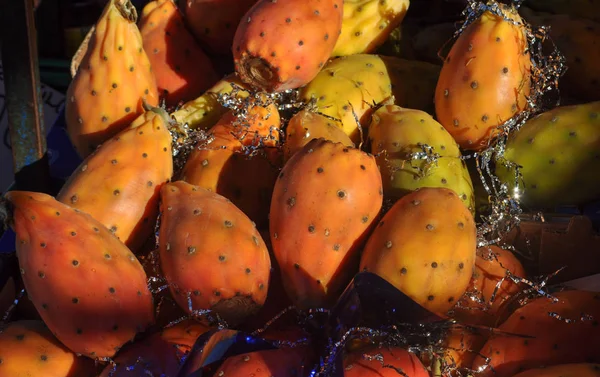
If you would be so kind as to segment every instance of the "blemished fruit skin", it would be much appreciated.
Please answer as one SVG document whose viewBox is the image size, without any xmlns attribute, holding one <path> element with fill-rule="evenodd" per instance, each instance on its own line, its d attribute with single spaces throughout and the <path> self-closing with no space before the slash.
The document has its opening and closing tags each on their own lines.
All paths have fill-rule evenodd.
<svg viewBox="0 0 600 377">
<path fill-rule="evenodd" d="M 249 316 L 256 313 L 265 302 L 268 289 L 271 264 L 268 250 L 261 236 L 250 219 L 227 199 L 220 195 L 182 181 L 165 184 L 161 190 L 161 222 L 159 232 L 159 250 L 162 271 L 169 285 L 172 295 L 181 308 L 190 314 L 197 310 L 211 309 L 229 323 L 233 325 L 239 324 Z"/>
<path fill-rule="evenodd" d="M 572 364 L 564 364 L 540 368 L 529 369 L 529 370 L 516 374 L 514 377 L 600 377 L 600 364 L 594 363 L 574 363 Z"/>
<path fill-rule="evenodd" d="M 600 293 L 578 290 L 567 290 L 551 294 L 557 301 L 544 297 L 535 298 L 516 310 L 498 328 L 501 333 L 490 338 L 480 351 L 473 364 L 473 370 L 482 370 L 477 376 L 488 377 L 511 377 L 523 370 L 569 363 L 600 363 L 600 356 L 597 351 L 600 347 L 600 328 L 597 322 L 600 317 Z M 527 337 L 504 335 L 502 333 L 519 334 Z M 484 358 L 491 358 L 488 364 Z"/>
<path fill-rule="evenodd" d="M 458 146 L 450 134 L 431 116 L 424 111 L 403 108 L 396 105 L 387 105 L 380 108 L 373 114 L 369 132 L 371 151 L 376 157 L 382 174 L 384 193 L 385 197 L 394 201 L 420 187 L 448 187 L 457 193 L 467 208 L 474 212 L 475 208 L 473 186 L 466 164 L 463 160 Z M 427 160 L 429 155 L 433 160 Z"/>
<path fill-rule="evenodd" d="M 76 353 L 93 358 L 111 357 L 126 343 L 133 339 L 136 334 L 143 331 L 154 322 L 154 308 L 152 296 L 147 284 L 147 278 L 142 266 L 133 253 L 105 227 L 91 216 L 57 201 L 47 194 L 23 191 L 10 191 L 4 195 L 12 218 L 11 225 L 17 235 L 16 248 L 22 278 L 28 295 L 44 322 L 60 342 Z"/>
<path fill-rule="evenodd" d="M 416 355 L 402 348 L 383 348 L 355 351 L 346 356 L 344 363 L 343 377 L 394 377 L 399 375 L 398 370 L 402 371 L 405 376 L 416 377 L 429 377 L 429 373 Z M 383 358 L 381 361 L 379 357 Z"/>
<path fill-rule="evenodd" d="M 501 131 L 498 127 L 512 117 L 526 109 L 531 85 L 531 58 L 527 51 L 528 44 L 522 20 L 514 7 L 499 5 L 504 17 L 486 11 L 465 29 L 455 42 L 447 56 L 442 67 L 435 91 L 435 107 L 437 119 L 455 139 L 461 148 L 476 151 L 485 149 Z"/>
<path fill-rule="evenodd" d="M 508 185 L 509 190 L 520 189 L 520 199 L 523 204 L 531 208 L 549 208 L 564 204 L 574 205 L 581 204 L 597 199 L 600 195 L 600 177 L 595 173 L 600 166 L 600 154 L 597 150 L 600 146 L 600 101 L 585 104 L 557 107 L 528 120 L 523 126 L 509 137 L 503 157 L 496 161 L 495 173 L 502 182 Z M 517 181 L 514 165 L 518 165 L 521 178 Z"/>
<path fill-rule="evenodd" d="M 89 214 L 110 230 L 133 251 L 137 252 L 147 239 L 153 234 L 158 213 L 159 188 L 173 176 L 172 138 L 168 128 L 168 115 L 160 109 L 148 110 L 141 115 L 127 128 L 103 144 L 91 155 L 86 158 L 69 178 L 55 198 L 61 202 Z"/>
<path fill-rule="evenodd" d="M 8 377 L 30 377 L 34 376 L 55 377 L 92 377 L 96 375 L 93 361 L 89 358 L 79 357 L 58 341 L 41 320 L 18 320 L 4 324 L 0 336 L 0 375 Z"/>
<path fill-rule="evenodd" d="M 212 62 L 185 27 L 182 16 L 173 0 L 153 0 L 145 5 L 140 18 L 139 27 L 143 42 L 143 47 L 150 61 L 156 80 L 158 91 L 168 106 L 175 106 L 180 102 L 193 99 L 215 84 L 219 79 Z"/>
<path fill-rule="evenodd" d="M 263 91 L 278 92 L 303 86 L 312 80 L 323 67 L 330 57 L 341 30 L 342 24 L 343 0 L 307 0 L 303 1 L 289 0 L 258 0 L 243 17 L 236 30 L 232 49 L 236 71 L 244 82 Z"/>
<path fill-rule="evenodd" d="M 130 0 L 109 0 L 106 5 L 102 14 L 95 26 L 95 30 L 79 65 L 76 75 L 70 83 L 66 95 L 65 113 L 67 130 L 70 139 L 78 154 L 84 158 L 93 152 L 96 147 L 126 127 L 139 115 L 144 111 L 143 104 L 144 100 L 148 105 L 157 106 L 159 97 L 155 77 L 147 55 L 143 48 L 142 37 L 136 24 L 137 16 L 136 10 Z"/>
<path fill-rule="evenodd" d="M 398 200 L 383 217 L 367 241 L 361 258 L 360 269 L 374 273 L 382 277 L 420 305 L 439 316 L 446 317 L 447 312 L 466 291 L 472 275 L 476 252 L 476 228 L 473 216 L 454 191 L 444 188 L 429 188 L 425 187 L 414 191 Z"/>
<path fill-rule="evenodd" d="M 379 214 L 383 201 L 381 177 L 373 156 L 359 150 L 323 139 L 313 139 L 287 161 L 275 184 L 270 210 L 270 232 L 273 252 L 281 271 L 283 286 L 294 304 L 302 308 L 324 307 L 332 304 L 356 272 L 360 249 Z"/>
</svg>

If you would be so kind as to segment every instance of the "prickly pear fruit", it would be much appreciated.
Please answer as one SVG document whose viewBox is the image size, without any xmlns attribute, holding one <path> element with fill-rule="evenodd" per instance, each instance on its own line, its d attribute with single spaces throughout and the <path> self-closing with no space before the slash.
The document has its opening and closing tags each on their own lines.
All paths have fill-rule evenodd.
<svg viewBox="0 0 600 377">
<path fill-rule="evenodd" d="M 466 295 L 461 298 L 453 309 L 452 317 L 463 323 L 474 325 L 480 325 L 492 327 L 498 325 L 498 315 L 500 310 L 509 299 L 520 291 L 519 284 L 510 279 L 508 274 L 517 277 L 525 277 L 525 271 L 521 263 L 511 251 L 503 249 L 494 245 L 478 248 L 472 278 Z"/>
<path fill-rule="evenodd" d="M 273 1 L 269 0 L 258 0 L 254 6 L 247 12 L 239 24 L 233 42 L 233 54 L 236 71 L 244 82 L 261 90 L 278 92 L 303 86 L 312 80 L 322 68 L 330 57 L 341 30 L 343 0 L 308 0 L 304 1 L 286 0 Z"/>
<path fill-rule="evenodd" d="M 600 197 L 600 177 L 595 172 L 600 161 L 600 101 L 581 105 L 562 106 L 541 114 L 529 120 L 509 138 L 504 155 L 496 163 L 496 173 L 502 182 L 507 184 L 512 191 L 516 186 L 523 191 L 520 196 L 522 203 L 528 206 L 540 208 L 553 207 L 559 204 L 581 204 Z M 519 167 L 520 179 L 516 179 L 515 164 Z"/>
<path fill-rule="evenodd" d="M 535 298 L 512 313 L 498 329 L 502 332 L 527 336 L 527 338 L 511 335 L 493 335 L 482 348 L 480 355 L 476 356 L 473 366 L 473 370 L 482 370 L 477 376 L 488 377 L 510 377 L 523 370 L 545 366 L 557 365 L 567 363 L 600 362 L 600 356 L 597 351 L 600 347 L 600 327 L 597 322 L 600 317 L 600 294 L 596 292 L 572 290 L 551 294 L 557 301 L 544 297 Z M 486 358 L 491 359 L 487 363 Z"/>
<path fill-rule="evenodd" d="M 334 142 L 338 142 L 348 147 L 355 147 L 354 143 L 350 139 L 336 123 L 335 121 L 317 113 L 304 109 L 295 114 L 290 120 L 286 128 L 286 138 L 283 146 L 284 158 L 285 162 L 294 154 L 300 150 L 311 140 L 317 138 L 323 138 Z"/>
<path fill-rule="evenodd" d="M 431 377 L 453 377 L 460 376 L 455 370 L 461 370 L 470 369 L 475 357 L 489 336 L 489 331 L 457 325 L 447 329 L 444 335 L 436 345 L 442 350 L 433 353 L 428 350 L 422 351 L 420 355 L 422 362 L 426 365 L 431 365 Z"/>
<path fill-rule="evenodd" d="M 377 217 L 382 205 L 381 177 L 374 157 L 359 150 L 323 139 L 313 139 L 287 161 L 275 184 L 270 211 L 270 232 L 274 255 L 281 269 L 283 284 L 288 295 L 297 306 L 304 308 L 327 306 L 344 289 L 356 270 L 359 249 Z"/>
<path fill-rule="evenodd" d="M 404 195 L 420 187 L 446 187 L 456 192 L 467 207 L 474 213 L 474 200 L 473 187 L 470 176 L 465 163 L 461 158 L 461 154 L 458 146 L 450 134 L 436 121 L 428 114 L 422 111 L 402 108 L 395 105 L 388 105 L 380 108 L 373 114 L 369 132 L 371 151 L 376 157 L 382 175 L 384 196 L 395 201 Z"/>
<path fill-rule="evenodd" d="M 9 322 L 0 333 L 0 375 L 10 377 L 42 376 L 47 377 L 92 377 L 96 375 L 93 362 L 89 359 L 77 356 L 58 341 L 42 321 L 34 320 L 20 320 L 13 322 Z"/>
<path fill-rule="evenodd" d="M 141 265 L 132 252 L 98 221 L 86 214 L 70 207 L 45 194 L 22 191 L 11 191 L 5 194 L 11 227 L 16 231 L 16 248 L 21 274 L 28 295 L 45 323 L 55 336 L 72 351 L 94 358 L 112 357 L 121 347 L 154 321 L 154 311 L 152 296 L 147 285 L 147 277 Z"/>
<path fill-rule="evenodd" d="M 230 54 L 234 36 L 237 27 L 244 15 L 256 2 L 256 0 L 190 0 L 185 2 L 184 8 L 185 20 L 191 31 L 204 48 L 212 54 L 223 55 Z"/>
<path fill-rule="evenodd" d="M 366 129 L 369 124 L 374 107 L 392 99 L 395 104 L 405 107 L 428 111 L 432 100 L 440 68 L 432 64 L 389 57 L 365 54 L 357 54 L 332 60 L 309 84 L 300 89 L 300 98 L 308 102 L 312 100 L 316 101 L 316 111 L 340 121 L 337 123 L 357 146 L 362 140 L 362 134 L 360 128 Z"/>
<path fill-rule="evenodd" d="M 155 78 L 147 55 L 143 48 L 142 37 L 136 25 L 137 13 L 130 0 L 111 0 L 108 1 L 92 35 L 77 72 L 70 84 L 66 96 L 66 106 L 65 111 L 67 131 L 72 143 L 81 157 L 87 157 L 99 145 L 123 129 L 143 112 L 143 101 L 152 106 L 158 105 L 158 94 Z"/>
<path fill-rule="evenodd" d="M 222 79 L 196 99 L 187 102 L 180 108 L 171 114 L 179 124 L 186 124 L 191 129 L 207 130 L 217 123 L 218 120 L 229 110 L 220 104 L 219 100 L 219 96 L 224 95 L 231 95 L 237 98 L 247 98 L 249 94 L 246 90 L 245 84 L 234 74 L 230 74 Z"/>
<path fill-rule="evenodd" d="M 153 233 L 158 212 L 159 191 L 161 186 L 170 179 L 173 173 L 173 162 L 171 150 L 172 138 L 168 129 L 168 115 L 161 109 L 156 108 L 146 112 L 136 119 L 133 124 L 100 146 L 94 153 L 84 160 L 65 184 L 57 196 L 57 200 L 89 214 L 104 225 L 132 250 L 136 252 Z"/>
<path fill-rule="evenodd" d="M 186 320 L 149 336 L 145 339 L 136 342 L 127 346 L 120 352 L 114 361 L 116 365 L 107 365 L 99 377 L 135 377 L 158 376 L 176 376 L 184 358 L 191 349 L 197 338 L 210 329 L 204 325 L 193 320 Z"/>
<path fill-rule="evenodd" d="M 402 371 L 405 376 L 416 377 L 429 377 L 429 373 L 415 354 L 401 348 L 386 348 L 385 347 L 372 349 L 366 352 L 363 350 L 350 353 L 344 360 L 344 377 L 394 377 L 399 375 L 398 371 Z M 380 357 L 384 358 L 381 361 Z"/>
<path fill-rule="evenodd" d="M 590 363 L 574 363 L 572 364 L 564 364 L 546 367 L 534 368 L 517 374 L 513 377 L 600 377 L 600 364 Z"/>
<path fill-rule="evenodd" d="M 476 249 L 476 229 L 473 217 L 455 192 L 446 188 L 430 188 L 426 187 L 413 191 L 397 201 L 385 215 L 368 240 L 364 249 L 360 264 L 360 269 L 375 273 L 388 281 L 416 302 L 432 312 L 442 316 L 451 308 L 467 289 L 473 271 Z"/>
<path fill-rule="evenodd" d="M 390 0 L 386 1 L 374 0 L 345 0 L 343 8 L 343 19 L 341 33 L 335 45 L 332 56 L 343 56 L 366 53 L 371 53 L 384 43 L 392 31 L 399 26 L 404 18 L 409 7 L 410 0 Z"/>
<path fill-rule="evenodd" d="M 600 22 L 600 1 L 596 0 L 528 0 L 526 5 L 531 8 L 538 11 L 551 13 L 559 15 L 569 15 L 575 18 L 588 18 Z"/>
<path fill-rule="evenodd" d="M 154 72 L 159 93 L 163 95 L 167 106 L 173 106 L 182 101 L 191 100 L 215 84 L 219 79 L 211 61 L 184 25 L 183 19 L 173 0 L 154 0 L 147 3 L 142 10 L 139 26 L 143 41 L 143 48 L 147 53 Z"/>
<path fill-rule="evenodd" d="M 159 233 L 159 249 L 162 270 L 169 284 L 172 295 L 182 308 L 192 314 L 197 310 L 212 309 L 229 323 L 236 324 L 258 311 L 265 301 L 268 288 L 271 263 L 268 251 L 264 242 L 250 219 L 227 199 L 217 194 L 181 181 L 165 184 L 161 190 L 161 221 Z"/>
<path fill-rule="evenodd" d="M 470 150 L 480 150 L 486 148 L 495 136 L 501 132 L 500 125 L 526 108 L 531 82 L 531 58 L 527 51 L 528 43 L 523 22 L 515 7 L 498 4 L 501 15 L 486 11 L 465 29 L 455 42 L 446 58 L 440 74 L 435 93 L 435 108 L 438 121 L 444 126 L 462 148 Z"/>
<path fill-rule="evenodd" d="M 232 356 L 226 359 L 222 365 L 215 374 L 216 376 L 245 377 L 253 375 L 257 377 L 286 376 L 305 376 L 312 366 L 307 357 L 305 357 L 304 353 L 294 348 L 264 350 Z"/>
</svg>

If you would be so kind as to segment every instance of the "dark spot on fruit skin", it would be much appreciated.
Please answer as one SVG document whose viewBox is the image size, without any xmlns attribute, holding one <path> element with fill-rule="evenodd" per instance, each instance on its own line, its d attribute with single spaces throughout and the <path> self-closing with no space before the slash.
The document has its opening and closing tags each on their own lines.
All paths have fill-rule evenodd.
<svg viewBox="0 0 600 377">
<path fill-rule="evenodd" d="M 300 267 L 301 266 L 297 263 L 294 263 L 294 267 L 295 269 L 299 269 Z"/>
<path fill-rule="evenodd" d="M 76 298 L 72 298 L 72 302 L 73 304 L 77 304 L 79 301 L 79 299 L 75 297 Z"/>
<path fill-rule="evenodd" d="M 433 301 L 434 300 L 434 296 L 433 295 L 429 295 L 427 299 L 429 300 L 427 301 Z"/>
<path fill-rule="evenodd" d="M 404 268 L 401 268 L 400 272 L 403 276 L 404 275 L 407 273 L 407 268 L 403 267 Z"/>
<path fill-rule="evenodd" d="M 437 262 L 432 262 L 431 265 L 432 268 L 437 268 L 438 266 Z"/>
</svg>

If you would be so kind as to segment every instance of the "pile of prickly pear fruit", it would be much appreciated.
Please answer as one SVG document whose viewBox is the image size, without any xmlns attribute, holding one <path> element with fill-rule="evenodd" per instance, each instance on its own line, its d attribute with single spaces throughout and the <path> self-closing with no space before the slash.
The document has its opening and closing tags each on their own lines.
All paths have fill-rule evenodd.
<svg viewBox="0 0 600 377">
<path fill-rule="evenodd" d="M 583 206 L 600 198 L 600 13 L 599 0 L 494 1 L 456 0 L 192 0 L 152 0 L 139 10 L 128 0 L 111 0 L 73 59 L 73 77 L 66 99 L 66 131 L 82 161 L 57 194 L 10 190 L 0 201 L 0 220 L 16 234 L 17 272 L 0 291 L 0 308 L 6 309 L 0 334 L 0 376 L 103 377 L 152 376 L 309 377 L 435 377 L 600 377 L 600 292 L 562 286 L 561 274 L 541 275 L 533 257 L 511 243 L 509 235 L 527 214 L 552 212 L 562 205 Z M 376 282 L 366 296 L 358 294 L 359 276 Z M 403 320 L 383 319 L 391 311 Z"/>
</svg>

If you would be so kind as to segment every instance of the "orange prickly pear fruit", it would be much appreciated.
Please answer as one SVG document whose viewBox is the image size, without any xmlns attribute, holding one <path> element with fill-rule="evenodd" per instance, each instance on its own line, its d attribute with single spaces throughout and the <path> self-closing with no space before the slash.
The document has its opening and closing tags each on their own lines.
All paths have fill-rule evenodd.
<svg viewBox="0 0 600 377">
<path fill-rule="evenodd" d="M 551 294 L 555 299 L 543 297 L 535 298 L 516 310 L 497 328 L 502 332 L 523 336 L 510 336 L 499 334 L 490 338 L 483 347 L 473 363 L 473 369 L 480 371 L 477 376 L 488 377 L 512 377 L 520 371 L 544 366 L 548 367 L 559 364 L 589 362 L 600 363 L 600 327 L 598 323 L 600 316 L 600 293 L 577 290 L 569 290 Z"/>
<path fill-rule="evenodd" d="M 172 137 L 168 129 L 168 115 L 161 109 L 155 108 L 139 116 L 132 125 L 101 145 L 94 153 L 84 160 L 65 184 L 57 196 L 57 200 L 89 214 L 103 224 L 133 251 L 137 251 L 153 233 L 158 212 L 159 191 L 161 186 L 170 179 L 173 173 L 173 160 L 171 150 Z"/>
<path fill-rule="evenodd" d="M 105 227 L 89 215 L 66 205 L 45 194 L 22 191 L 11 191 L 6 193 L 4 207 L 9 211 L 9 222 L 17 235 L 16 250 L 22 277 L 28 295 L 44 322 L 56 337 L 72 351 L 93 358 L 112 357 L 123 345 L 133 339 L 136 334 L 145 330 L 154 320 L 154 307 L 145 272 L 134 254 Z"/>
<path fill-rule="evenodd" d="M 446 316 L 446 313 L 466 291 L 473 272 L 476 250 L 476 228 L 473 216 L 455 192 L 446 188 L 426 188 L 417 189 L 398 200 L 385 215 L 368 240 L 364 249 L 359 269 L 372 272 L 382 277 L 426 309 L 440 316 Z"/>
<path fill-rule="evenodd" d="M 211 54 L 224 55 L 230 54 L 234 36 L 237 27 L 244 15 L 256 2 L 256 0 L 187 0 L 184 4 L 184 11 L 186 23 L 196 38 Z"/>
<path fill-rule="evenodd" d="M 265 244 L 251 220 L 227 199 L 220 195 L 182 181 L 165 184 L 161 190 L 161 222 L 159 232 L 159 249 L 162 270 L 169 284 L 172 295 L 181 308 L 192 314 L 194 310 L 212 309 L 230 324 L 237 324 L 258 311 L 265 301 L 268 288 L 271 264 L 269 254 Z"/>
<path fill-rule="evenodd" d="M 332 303 L 357 271 L 358 253 L 381 209 L 383 198 L 381 177 L 373 156 L 359 150 L 323 139 L 313 139 L 287 161 L 275 184 L 270 210 L 270 233 L 274 255 L 280 267 L 284 286 L 293 303 L 301 308 L 323 307 Z"/>
<path fill-rule="evenodd" d="M 503 249 L 494 245 L 478 248 L 471 282 L 467 290 L 467 294 L 463 296 L 452 310 L 452 317 L 463 323 L 493 327 L 498 324 L 500 310 L 509 299 L 520 291 L 520 286 L 508 277 L 508 273 L 517 277 L 525 277 L 525 271 L 521 263 L 511 251 Z"/>
<path fill-rule="evenodd" d="M 233 42 L 233 52 L 235 69 L 243 81 L 254 87 L 271 92 L 278 92 L 303 86 L 313 79 L 329 59 L 341 31 L 343 6 L 343 0 L 308 0 L 304 1 L 288 0 L 273 1 L 269 0 L 258 0 L 254 6 L 248 11 L 238 25 Z"/>
<path fill-rule="evenodd" d="M 144 111 L 143 101 L 152 106 L 158 105 L 158 94 L 155 78 L 147 55 L 143 48 L 142 38 L 136 24 L 137 16 L 136 10 L 130 0 L 109 0 L 94 30 L 75 76 L 69 86 L 66 97 L 66 107 L 65 111 L 67 132 L 75 148 L 81 157 L 85 158 L 95 150 L 97 146 L 123 129 Z"/>
<path fill-rule="evenodd" d="M 42 376 L 47 377 L 92 377 L 96 375 L 93 361 L 87 358 L 79 357 L 58 341 L 42 321 L 36 320 L 20 320 L 13 322 L 9 322 L 0 333 L 0 376 L 10 377 Z"/>
<path fill-rule="evenodd" d="M 564 364 L 546 367 L 541 367 L 528 370 L 514 375 L 514 377 L 600 377 L 600 364 L 596 363 L 574 363 L 570 364 Z"/>
<path fill-rule="evenodd" d="M 142 12 L 139 24 L 144 49 L 147 53 L 154 72 L 159 93 L 163 95 L 167 106 L 175 106 L 181 101 L 191 100 L 199 95 L 216 83 L 219 79 L 211 61 L 186 28 L 182 17 L 173 0 L 155 0 L 146 4 Z"/>
<path fill-rule="evenodd" d="M 416 355 L 402 348 L 381 348 L 370 349 L 369 351 L 359 350 L 353 352 L 345 357 L 343 377 L 395 377 L 399 375 L 398 370 L 402 371 L 405 376 L 414 377 L 429 377 L 429 373 Z M 383 357 L 382 361 L 379 357 Z"/>
<path fill-rule="evenodd" d="M 487 11 L 465 29 L 455 42 L 446 58 L 439 77 L 435 93 L 435 108 L 438 121 L 445 127 L 463 149 L 474 150 L 484 150 L 496 135 L 502 132 L 497 127 L 526 108 L 531 84 L 531 58 L 529 53 L 525 26 L 515 7 L 497 4 L 502 15 Z"/>
<path fill-rule="evenodd" d="M 296 376 L 301 377 L 306 375 L 313 365 L 310 363 L 305 351 L 294 348 L 264 350 L 232 356 L 226 359 L 220 368 L 216 371 L 215 376 L 244 377 L 250 376 L 259 377 L 286 376 Z"/>
</svg>

